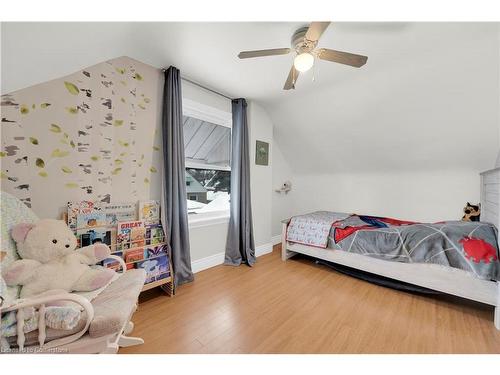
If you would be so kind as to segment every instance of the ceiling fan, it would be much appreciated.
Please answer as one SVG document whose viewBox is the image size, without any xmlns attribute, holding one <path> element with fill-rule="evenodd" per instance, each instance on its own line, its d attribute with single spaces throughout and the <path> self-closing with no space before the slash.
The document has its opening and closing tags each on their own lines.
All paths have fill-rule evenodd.
<svg viewBox="0 0 500 375">
<path fill-rule="evenodd" d="M 303 27 L 297 30 L 293 35 L 291 41 L 292 48 L 282 48 L 262 50 L 247 51 L 243 51 L 238 54 L 239 59 L 279 55 L 285 55 L 295 50 L 296 55 L 292 66 L 284 86 L 283 90 L 295 89 L 295 84 L 300 72 L 305 72 L 313 66 L 315 58 L 357 67 L 363 66 L 369 57 L 340 51 L 323 48 L 316 49 L 319 39 L 331 22 L 313 22 L 307 27 Z"/>
</svg>

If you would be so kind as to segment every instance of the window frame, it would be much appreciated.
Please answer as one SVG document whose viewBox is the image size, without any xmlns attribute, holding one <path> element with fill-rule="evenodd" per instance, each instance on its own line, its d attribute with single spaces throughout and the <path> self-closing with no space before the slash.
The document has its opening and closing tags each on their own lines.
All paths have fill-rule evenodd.
<svg viewBox="0 0 500 375">
<path fill-rule="evenodd" d="M 227 112 L 183 97 L 182 111 L 184 116 L 187 116 L 229 128 L 232 133 L 232 112 Z M 230 211 L 229 208 L 226 210 L 222 210 L 198 214 L 188 214 L 188 219 L 189 227 L 192 228 L 225 223 L 229 222 L 229 215 Z M 231 171 L 231 167 L 229 165 L 228 167 L 217 165 L 198 163 L 192 162 L 185 159 L 185 169 L 190 168 L 197 169 L 218 170 Z"/>
</svg>

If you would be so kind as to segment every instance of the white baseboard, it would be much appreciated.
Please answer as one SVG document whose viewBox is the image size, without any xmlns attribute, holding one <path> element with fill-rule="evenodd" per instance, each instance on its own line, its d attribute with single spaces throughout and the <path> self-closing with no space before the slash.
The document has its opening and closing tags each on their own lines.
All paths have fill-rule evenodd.
<svg viewBox="0 0 500 375">
<path fill-rule="evenodd" d="M 281 238 L 281 234 L 274 236 L 271 238 L 271 241 L 273 246 L 281 243 L 282 239 Z"/>
<path fill-rule="evenodd" d="M 193 274 L 207 269 L 224 263 L 225 252 L 221 252 L 210 256 L 196 260 L 191 262 L 191 267 Z M 272 252 L 273 246 L 271 242 L 264 244 L 256 247 L 255 251 L 256 257 L 267 254 Z"/>
</svg>

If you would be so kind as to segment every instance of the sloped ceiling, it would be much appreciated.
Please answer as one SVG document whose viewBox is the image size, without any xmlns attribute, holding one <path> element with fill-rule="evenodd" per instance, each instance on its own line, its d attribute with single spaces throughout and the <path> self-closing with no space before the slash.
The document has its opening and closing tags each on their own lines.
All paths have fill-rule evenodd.
<svg viewBox="0 0 500 375">
<path fill-rule="evenodd" d="M 284 92 L 282 87 L 292 62 L 292 55 L 239 61 L 236 56 L 240 50 L 288 47 L 294 30 L 307 23 L 6 23 L 2 23 L 2 94 L 37 83 L 56 78 L 101 61 L 122 55 L 126 55 L 157 67 L 175 65 L 188 77 L 233 96 L 256 100 L 267 109 L 275 125 L 275 137 L 286 159 L 296 173 L 329 173 L 347 171 L 361 171 L 460 168 L 484 169 L 490 166 L 498 150 L 499 42 L 498 23 L 333 23 L 324 35 L 319 46 L 369 55 L 368 64 L 360 69 L 319 61 L 313 70 L 300 77 L 295 91 Z"/>
</svg>

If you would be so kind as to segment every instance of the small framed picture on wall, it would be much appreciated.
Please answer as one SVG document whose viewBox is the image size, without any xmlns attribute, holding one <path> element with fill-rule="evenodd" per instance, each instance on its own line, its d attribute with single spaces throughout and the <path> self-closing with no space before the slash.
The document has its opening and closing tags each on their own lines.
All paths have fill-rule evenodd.
<svg viewBox="0 0 500 375">
<path fill-rule="evenodd" d="M 269 165 L 269 143 L 257 140 L 256 143 L 256 148 L 255 161 L 256 165 L 260 165 L 267 166 Z"/>
</svg>

